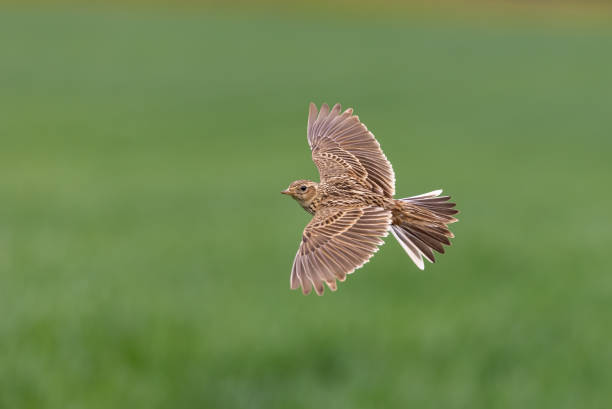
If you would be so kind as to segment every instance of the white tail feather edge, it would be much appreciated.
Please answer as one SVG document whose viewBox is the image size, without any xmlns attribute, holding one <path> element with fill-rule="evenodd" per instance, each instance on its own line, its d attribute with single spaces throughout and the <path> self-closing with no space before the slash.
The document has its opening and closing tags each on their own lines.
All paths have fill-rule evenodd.
<svg viewBox="0 0 612 409">
<path fill-rule="evenodd" d="M 437 190 L 435 190 L 430 192 L 419 195 L 406 198 L 400 200 L 414 199 L 419 198 L 432 197 L 436 197 L 442 194 L 443 190 L 441 189 Z"/>
<path fill-rule="evenodd" d="M 420 270 L 424 270 L 424 263 L 421 251 L 417 247 L 413 245 L 407 237 L 402 233 L 401 227 L 392 225 L 391 227 L 391 231 L 393 235 L 400 244 L 405 251 Z"/>
</svg>

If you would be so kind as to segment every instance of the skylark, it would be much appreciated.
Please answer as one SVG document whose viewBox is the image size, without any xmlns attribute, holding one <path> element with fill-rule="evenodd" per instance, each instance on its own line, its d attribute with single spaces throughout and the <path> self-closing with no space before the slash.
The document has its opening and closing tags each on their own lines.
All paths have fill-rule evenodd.
<svg viewBox="0 0 612 409">
<path fill-rule="evenodd" d="M 320 112 L 311 102 L 308 117 L 307 136 L 312 153 L 312 158 L 319 171 L 320 182 L 297 180 L 281 193 L 292 196 L 306 211 L 314 215 L 304 230 L 302 240 L 293 263 L 290 280 L 291 290 L 301 286 L 304 294 L 309 294 L 314 289 L 319 296 L 324 292 L 324 281 L 333 292 L 337 289 L 336 280 L 344 281 L 347 275 L 364 265 L 377 250 L 389 229 L 418 268 L 424 269 L 424 258 L 435 263 L 434 252 L 444 253 L 444 245 L 450 245 L 450 238 L 455 237 L 446 225 L 456 222 L 454 204 L 449 202 L 450 196 L 440 196 L 442 189 L 420 195 L 401 199 L 394 199 L 395 187 L 395 176 L 391 165 L 374 136 L 359 119 L 350 108 L 341 113 L 341 107 L 338 103 L 330 110 L 328 104 L 322 104 Z"/>
</svg>

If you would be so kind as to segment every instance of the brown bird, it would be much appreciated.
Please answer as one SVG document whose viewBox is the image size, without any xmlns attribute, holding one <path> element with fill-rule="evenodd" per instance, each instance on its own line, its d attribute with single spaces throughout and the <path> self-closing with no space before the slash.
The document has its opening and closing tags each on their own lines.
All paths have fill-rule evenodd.
<svg viewBox="0 0 612 409">
<path fill-rule="evenodd" d="M 304 230 L 302 240 L 292 266 L 290 282 L 291 290 L 301 286 L 304 294 L 309 294 L 313 287 L 318 295 L 323 295 L 324 281 L 333 292 L 337 289 L 336 280 L 344 281 L 347 275 L 364 265 L 377 250 L 390 230 L 412 260 L 420 269 L 424 269 L 423 257 L 431 262 L 435 262 L 433 251 L 444 253 L 444 245 L 450 245 L 450 238 L 455 237 L 446 225 L 458 221 L 452 215 L 456 214 L 455 203 L 449 202 L 450 196 L 440 196 L 442 189 L 416 196 L 400 199 L 393 199 L 395 192 L 395 177 L 392 167 L 374 136 L 359 119 L 350 108 L 341 113 L 341 107 L 338 103 L 330 110 L 328 104 L 322 104 L 320 112 L 311 102 L 308 119 L 307 136 L 312 153 L 312 158 L 319 171 L 320 182 L 297 180 L 281 193 L 292 196 L 305 210 L 314 216 Z"/>
</svg>

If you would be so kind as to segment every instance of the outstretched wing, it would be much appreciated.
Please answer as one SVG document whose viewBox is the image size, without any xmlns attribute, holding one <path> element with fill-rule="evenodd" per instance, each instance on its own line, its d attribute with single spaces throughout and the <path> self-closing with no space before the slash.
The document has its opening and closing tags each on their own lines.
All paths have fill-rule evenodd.
<svg viewBox="0 0 612 409">
<path fill-rule="evenodd" d="M 387 236 L 391 218 L 391 212 L 379 207 L 369 207 L 365 208 L 320 208 L 304 230 L 302 240 L 294 261 L 290 279 L 291 289 L 296 289 L 301 286 L 304 294 L 309 294 L 314 286 L 316 293 L 322 295 L 324 290 L 323 281 L 333 291 L 337 290 L 336 279 L 344 281 L 347 275 L 367 262 L 378 249 L 382 242 L 381 237 Z"/>
<path fill-rule="evenodd" d="M 340 104 L 336 104 L 330 112 L 328 104 L 323 104 L 319 113 L 315 105 L 311 102 L 309 113 L 307 134 L 312 153 L 312 157 L 319 171 L 321 181 L 338 176 L 347 176 L 357 178 L 374 191 L 388 197 L 393 197 L 395 188 L 395 176 L 391 165 L 382 151 L 378 142 L 364 124 L 360 122 L 358 116 L 352 115 L 353 111 L 351 107 L 342 113 Z"/>
</svg>

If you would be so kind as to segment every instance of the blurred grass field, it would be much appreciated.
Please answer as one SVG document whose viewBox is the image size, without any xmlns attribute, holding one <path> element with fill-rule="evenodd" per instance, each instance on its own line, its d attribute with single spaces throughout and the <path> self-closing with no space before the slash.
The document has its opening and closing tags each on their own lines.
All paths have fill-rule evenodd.
<svg viewBox="0 0 612 409">
<path fill-rule="evenodd" d="M 481 25 L 433 18 L 369 22 L 364 18 L 232 14 L 226 11 L 128 13 L 106 10 L 4 9 L 0 21 L 0 408 L 556 408 L 604 408 L 612 400 L 612 275 L 610 260 L 612 148 L 612 28 L 506 23 Z M 379 139 L 396 172 L 398 195 L 405 196 L 442 188 L 455 199 L 461 212 L 453 246 L 424 272 L 418 271 L 391 236 L 373 259 L 341 285 L 337 293 L 305 297 L 289 290 L 289 272 L 302 230 L 310 217 L 279 191 L 298 178 L 317 178 L 305 137 L 308 102 L 350 105 Z"/>
</svg>

